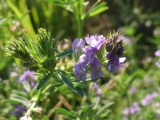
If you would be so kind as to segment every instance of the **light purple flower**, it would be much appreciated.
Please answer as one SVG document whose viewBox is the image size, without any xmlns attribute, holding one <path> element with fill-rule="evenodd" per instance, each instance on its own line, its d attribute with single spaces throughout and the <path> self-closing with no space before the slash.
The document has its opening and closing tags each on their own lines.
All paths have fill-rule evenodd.
<svg viewBox="0 0 160 120">
<path fill-rule="evenodd" d="M 160 68 L 160 59 L 157 59 L 159 60 L 155 63 L 158 68 Z"/>
<path fill-rule="evenodd" d="M 93 60 L 95 58 L 95 54 L 96 50 L 90 46 L 86 46 L 83 50 L 83 53 L 87 56 L 88 64 L 90 64 Z"/>
<path fill-rule="evenodd" d="M 132 106 L 125 108 L 122 112 L 123 115 L 128 116 L 129 114 L 133 115 L 138 113 L 141 109 L 139 106 L 137 102 L 133 102 L 132 105 Z"/>
<path fill-rule="evenodd" d="M 160 57 L 160 50 L 158 50 L 155 52 L 155 56 Z"/>
<path fill-rule="evenodd" d="M 85 37 L 86 43 L 90 46 L 96 49 L 97 50 L 99 50 L 104 43 L 105 39 L 106 38 L 102 35 L 97 36 L 99 35 L 92 35 L 89 37 L 90 36 Z"/>
<path fill-rule="evenodd" d="M 10 76 L 13 77 L 17 77 L 18 76 L 17 72 L 10 72 Z"/>
<path fill-rule="evenodd" d="M 133 86 L 129 89 L 129 90 L 131 94 L 134 94 L 136 92 L 137 88 Z"/>
<path fill-rule="evenodd" d="M 82 63 L 84 65 L 88 65 L 88 64 L 90 60 L 85 54 L 82 54 L 79 58 L 78 62 Z"/>
<path fill-rule="evenodd" d="M 73 41 L 72 45 L 72 49 L 75 57 L 78 61 L 78 57 L 80 56 L 82 52 L 82 47 L 83 49 L 85 45 L 85 41 L 82 39 L 77 38 Z"/>
<path fill-rule="evenodd" d="M 35 86 L 37 82 L 33 81 L 31 81 L 30 84 L 31 88 L 35 88 L 33 87 Z"/>
<path fill-rule="evenodd" d="M 28 70 L 24 72 L 20 77 L 18 81 L 19 83 L 23 83 L 24 81 L 28 81 L 30 79 L 37 79 L 37 76 L 33 74 L 35 74 L 35 72 L 33 71 Z"/>
<path fill-rule="evenodd" d="M 128 116 L 130 113 L 130 108 L 128 107 L 126 107 L 122 112 L 123 115 Z"/>
<path fill-rule="evenodd" d="M 22 106 L 19 105 L 18 104 L 12 112 L 13 115 L 15 116 L 19 116 L 19 117 L 23 116 L 26 111 L 26 108 Z"/>
<path fill-rule="evenodd" d="M 94 79 L 101 78 L 103 76 L 103 72 L 101 70 L 102 67 L 101 64 L 97 58 L 95 57 L 91 64 L 91 78 Z"/>
<path fill-rule="evenodd" d="M 87 71 L 85 65 L 83 65 L 83 64 L 79 62 L 74 66 L 73 71 L 75 76 L 78 80 L 82 81 L 86 80 L 86 75 Z"/>
<path fill-rule="evenodd" d="M 102 92 L 98 85 L 97 81 L 98 82 L 97 80 L 96 82 L 92 82 L 90 85 L 92 89 L 93 88 L 96 92 L 97 96 L 101 98 L 102 96 Z"/>
<path fill-rule="evenodd" d="M 141 104 L 144 106 L 146 106 L 153 102 L 154 102 L 155 99 L 157 95 L 156 93 L 151 93 L 153 94 L 148 94 L 141 100 Z"/>
</svg>

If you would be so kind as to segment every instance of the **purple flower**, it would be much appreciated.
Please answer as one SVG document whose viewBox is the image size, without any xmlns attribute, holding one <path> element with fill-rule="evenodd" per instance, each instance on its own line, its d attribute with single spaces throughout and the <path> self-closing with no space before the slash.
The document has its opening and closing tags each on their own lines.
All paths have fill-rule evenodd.
<svg viewBox="0 0 160 120">
<path fill-rule="evenodd" d="M 110 34 L 109 37 L 106 42 L 106 49 L 108 53 L 107 55 L 108 61 L 106 68 L 111 72 L 114 73 L 118 72 L 119 68 L 119 67 L 123 67 L 123 63 L 125 60 L 125 58 L 120 58 L 121 56 L 124 52 L 124 47 L 122 46 L 123 44 L 123 38 L 119 36 L 118 37 L 119 33 L 114 33 L 116 34 Z"/>
<path fill-rule="evenodd" d="M 160 50 L 158 50 L 155 52 L 155 56 L 160 57 Z"/>
<path fill-rule="evenodd" d="M 133 102 L 131 109 L 131 114 L 135 114 L 139 112 L 141 110 L 137 102 Z"/>
<path fill-rule="evenodd" d="M 18 104 L 12 112 L 13 115 L 15 116 L 19 116 L 19 117 L 23 116 L 26 111 L 26 108 L 22 106 L 19 105 Z"/>
<path fill-rule="evenodd" d="M 82 54 L 79 58 L 78 62 L 82 63 L 84 65 L 88 65 L 90 59 L 84 54 Z"/>
<path fill-rule="evenodd" d="M 108 71 L 113 72 L 111 73 L 115 73 L 118 72 L 119 68 L 119 67 L 123 67 L 123 64 L 126 58 L 124 57 L 125 58 L 120 58 L 118 57 L 120 56 L 116 55 L 111 58 L 109 60 L 107 64 L 107 67 Z"/>
<path fill-rule="evenodd" d="M 96 36 L 98 35 L 92 35 L 89 37 L 90 36 L 85 37 L 86 43 L 90 46 L 94 48 L 98 51 L 104 43 L 105 39 L 106 38 L 102 35 Z"/>
<path fill-rule="evenodd" d="M 102 67 L 98 59 L 95 57 L 91 64 L 91 78 L 94 79 L 101 78 L 103 76 L 103 72 L 101 70 Z"/>
<path fill-rule="evenodd" d="M 120 66 L 119 62 L 119 58 L 118 55 L 116 55 L 110 59 L 109 60 L 107 66 L 108 71 L 112 72 L 113 73 L 117 72 Z"/>
<path fill-rule="evenodd" d="M 130 108 L 126 107 L 122 112 L 123 115 L 128 116 L 130 113 Z"/>
<path fill-rule="evenodd" d="M 87 71 L 85 65 L 81 64 L 83 63 L 78 62 L 74 67 L 73 70 L 74 74 L 77 79 L 82 81 L 86 80 L 86 75 Z"/>
<path fill-rule="evenodd" d="M 102 92 L 100 88 L 99 88 L 97 83 L 98 81 L 97 82 L 93 82 L 90 84 L 91 88 L 93 88 L 96 92 L 97 96 L 101 98 L 102 96 Z"/>
<path fill-rule="evenodd" d="M 122 113 L 123 115 L 128 116 L 129 114 L 133 115 L 138 113 L 141 109 L 138 104 L 137 102 L 133 102 L 132 105 L 132 106 L 125 108 Z"/>
<path fill-rule="evenodd" d="M 28 70 L 24 72 L 20 77 L 18 81 L 19 83 L 23 83 L 23 81 L 26 81 L 30 79 L 38 79 L 36 78 L 38 77 L 33 74 L 36 72 Z"/>
<path fill-rule="evenodd" d="M 119 67 L 123 67 L 123 63 L 125 59 L 126 58 L 120 58 L 121 56 L 124 52 L 123 44 L 123 40 L 121 39 L 117 39 L 117 38 L 119 34 L 118 32 L 114 34 L 109 33 L 109 37 L 106 41 L 106 38 L 102 35 L 93 35 L 85 37 L 85 40 L 88 46 L 85 46 L 85 44 L 83 40 L 81 39 L 75 39 L 72 45 L 73 52 L 77 52 L 80 53 L 76 56 L 79 57 L 78 62 L 74 67 L 73 69 L 75 76 L 78 80 L 84 80 L 86 79 L 86 75 L 89 71 L 91 75 L 91 79 L 95 79 L 100 78 L 103 76 L 101 61 L 103 62 L 108 60 L 106 67 L 109 71 L 114 73 L 118 71 Z"/>
<path fill-rule="evenodd" d="M 93 60 L 95 57 L 95 51 L 96 53 L 95 49 L 90 46 L 86 46 L 83 50 L 83 52 L 87 57 L 87 59 L 86 59 L 88 62 L 89 65 Z"/>
<path fill-rule="evenodd" d="M 117 52 L 116 52 L 118 56 L 121 56 L 122 55 L 124 51 L 124 47 L 123 46 L 119 48 Z"/>
<path fill-rule="evenodd" d="M 155 99 L 157 95 L 156 93 L 151 93 L 153 94 L 148 94 L 141 100 L 141 104 L 144 106 L 146 106 L 153 102 Z"/>
<path fill-rule="evenodd" d="M 134 94 L 135 93 L 137 88 L 133 86 L 132 86 L 129 91 L 130 91 L 131 94 Z"/>
<path fill-rule="evenodd" d="M 31 88 L 35 88 L 33 87 L 37 84 L 36 83 L 35 81 L 31 81 L 30 84 Z"/>
<path fill-rule="evenodd" d="M 118 44 L 116 43 L 115 43 L 112 49 L 107 55 L 108 58 L 110 58 L 114 56 L 115 55 L 118 48 Z"/>
<path fill-rule="evenodd" d="M 160 59 L 157 59 L 159 60 L 155 63 L 158 68 L 160 68 Z"/>
<path fill-rule="evenodd" d="M 72 45 L 72 49 L 75 57 L 77 60 L 78 58 L 81 54 L 82 52 L 82 48 L 84 48 L 85 44 L 84 40 L 82 39 L 77 38 L 73 41 Z"/>
</svg>

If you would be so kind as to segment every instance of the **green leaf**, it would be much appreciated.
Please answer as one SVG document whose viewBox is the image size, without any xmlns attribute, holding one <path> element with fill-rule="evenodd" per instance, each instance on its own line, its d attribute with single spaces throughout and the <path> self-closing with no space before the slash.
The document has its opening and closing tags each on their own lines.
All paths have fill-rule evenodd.
<svg viewBox="0 0 160 120">
<path fill-rule="evenodd" d="M 12 93 L 10 97 L 10 99 L 18 102 L 23 104 L 27 106 L 28 105 L 30 104 L 30 101 L 26 98 L 22 96 L 20 96 L 16 94 Z"/>
<path fill-rule="evenodd" d="M 93 109 L 97 109 L 100 99 L 100 97 L 95 97 L 93 101 L 94 105 Z"/>
<path fill-rule="evenodd" d="M 73 52 L 72 49 L 68 49 L 70 50 L 67 50 L 61 53 L 56 56 L 58 58 L 62 58 L 72 53 Z"/>
<path fill-rule="evenodd" d="M 113 102 L 110 102 L 108 103 L 100 109 L 99 110 L 96 114 L 100 114 L 107 108 L 114 104 Z"/>
<path fill-rule="evenodd" d="M 14 100 L 18 100 L 16 99 L 23 101 L 24 102 L 28 102 L 29 103 L 30 102 L 26 97 L 22 96 L 12 93 L 10 97 L 10 99 Z"/>
<path fill-rule="evenodd" d="M 55 108 L 54 110 L 59 113 L 67 116 L 73 116 L 72 113 L 71 114 L 68 110 L 61 108 Z"/>
<path fill-rule="evenodd" d="M 102 3 L 96 5 L 89 10 L 89 14 L 90 16 L 94 16 L 108 9 L 107 5 L 106 7 L 106 2 L 102 2 Z"/>
<path fill-rule="evenodd" d="M 41 80 L 37 87 L 37 91 L 38 90 L 48 81 L 51 76 L 53 72 L 51 72 Z"/>
<path fill-rule="evenodd" d="M 83 89 L 79 87 L 75 87 L 76 91 L 75 92 L 82 97 L 84 96 L 84 92 Z"/>
<path fill-rule="evenodd" d="M 74 81 L 76 82 L 72 82 L 75 87 L 86 88 L 86 84 L 82 83 L 84 82 L 80 82 Z"/>
<path fill-rule="evenodd" d="M 59 76 L 63 82 L 73 90 L 75 90 L 75 88 L 71 81 L 63 74 L 61 73 L 63 72 L 58 71 L 59 75 Z"/>
<path fill-rule="evenodd" d="M 29 83 L 30 82 L 24 81 L 23 84 L 24 89 L 28 92 L 32 91 L 31 90 L 31 87 Z"/>
<path fill-rule="evenodd" d="M 4 100 L 1 101 L 2 104 L 7 103 L 17 104 L 20 103 L 19 101 L 8 99 Z"/>
<path fill-rule="evenodd" d="M 70 79 L 65 76 L 62 72 L 58 71 L 58 74 L 61 80 L 69 87 L 76 93 L 82 97 L 83 95 L 83 90 L 81 88 L 77 87 L 75 88 L 71 81 L 70 80 Z"/>
<path fill-rule="evenodd" d="M 105 7 L 95 10 L 88 15 L 93 16 L 94 16 L 102 12 L 103 12 L 109 8 L 106 7 Z"/>
<path fill-rule="evenodd" d="M 29 94 L 24 91 L 18 90 L 12 90 L 12 94 L 15 94 L 21 96 L 27 97 L 28 95 Z"/>
</svg>

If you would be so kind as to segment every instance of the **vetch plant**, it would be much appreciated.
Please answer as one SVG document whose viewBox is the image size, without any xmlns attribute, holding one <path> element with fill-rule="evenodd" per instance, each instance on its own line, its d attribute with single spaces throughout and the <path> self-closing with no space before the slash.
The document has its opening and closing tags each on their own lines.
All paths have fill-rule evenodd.
<svg viewBox="0 0 160 120">
<path fill-rule="evenodd" d="M 35 93 L 34 84 L 33 86 L 32 81 L 25 82 L 31 78 L 36 79 L 37 77 L 35 76 L 33 71 L 27 71 L 22 75 L 20 77 L 18 81 L 23 84 L 28 93 L 31 91 L 30 85 L 33 89 L 32 95 L 33 95 L 32 99 L 28 105 L 29 107 L 24 117 L 29 117 L 36 106 L 36 103 L 40 100 L 44 93 L 42 92 L 50 89 L 54 89 L 54 84 L 60 86 L 65 84 L 74 91 L 77 95 L 83 96 L 84 92 L 81 86 L 82 86 L 80 81 L 86 81 L 86 79 L 94 80 L 99 79 L 103 76 L 102 66 L 106 68 L 110 72 L 114 73 L 118 71 L 119 67 L 123 67 L 123 61 L 120 60 L 122 55 L 124 51 L 123 44 L 123 39 L 117 39 L 119 34 L 118 32 L 114 32 L 113 34 L 109 33 L 109 37 L 105 37 L 102 35 L 93 35 L 85 37 L 85 41 L 77 38 L 73 41 L 72 48 L 59 54 L 57 54 L 56 48 L 57 38 L 53 39 L 51 36 L 50 32 L 48 32 L 44 29 L 38 29 L 37 40 L 33 41 L 23 32 L 22 33 L 24 38 L 19 40 L 13 39 L 8 45 L 7 49 L 8 55 L 20 58 L 24 62 L 26 67 L 36 71 L 38 78 L 41 78 L 38 85 L 36 85 L 38 92 L 39 93 Z M 74 77 L 72 76 L 67 76 L 67 72 L 59 70 L 56 66 L 59 59 L 64 57 L 72 53 L 72 51 L 76 59 L 79 58 L 73 69 L 74 76 L 76 77 L 76 81 L 77 85 L 74 85 L 69 77 Z M 96 83 L 93 83 L 93 88 L 95 89 L 98 96 L 101 97 L 101 91 Z M 57 76 L 53 85 L 46 82 L 53 76 Z M 43 87 L 44 85 L 49 87 Z M 24 100 L 22 103 L 24 104 Z"/>
</svg>

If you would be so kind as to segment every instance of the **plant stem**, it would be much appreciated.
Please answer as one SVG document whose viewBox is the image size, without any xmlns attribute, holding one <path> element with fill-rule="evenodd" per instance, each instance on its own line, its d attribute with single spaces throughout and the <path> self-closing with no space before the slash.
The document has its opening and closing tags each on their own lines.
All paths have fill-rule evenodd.
<svg viewBox="0 0 160 120">
<path fill-rule="evenodd" d="M 78 37 L 81 38 L 83 33 L 82 32 L 82 25 L 83 27 L 82 22 L 80 15 L 77 16 L 77 21 L 78 33 Z"/>
<path fill-rule="evenodd" d="M 26 116 L 28 116 L 26 117 L 30 116 L 31 113 L 36 104 L 39 99 L 41 92 L 40 90 L 36 95 L 34 99 L 33 97 L 33 102 L 29 109 L 27 111 L 25 115 Z"/>
<path fill-rule="evenodd" d="M 77 21 L 78 33 L 78 37 L 81 38 L 82 37 L 82 33 L 83 29 L 82 31 L 83 26 L 83 24 L 82 26 L 83 20 L 81 19 L 82 13 L 82 5 L 80 1 L 78 1 L 78 4 L 76 9 L 77 9 L 75 14 Z"/>
<path fill-rule="evenodd" d="M 35 106 L 36 105 L 36 101 L 34 102 L 33 102 L 31 106 L 27 111 L 25 115 L 26 116 L 30 116 L 32 110 Z"/>
</svg>

